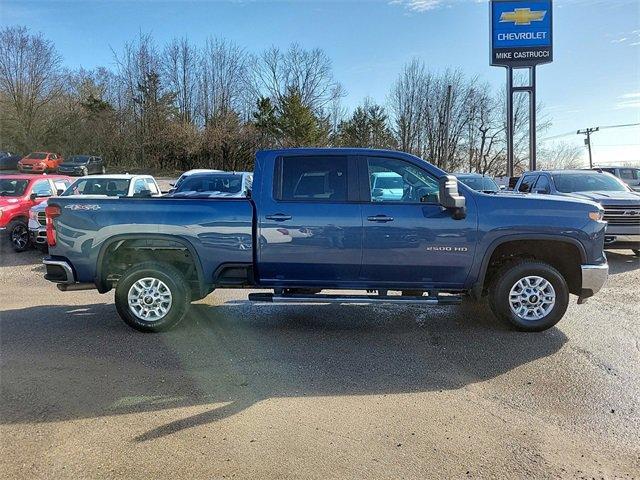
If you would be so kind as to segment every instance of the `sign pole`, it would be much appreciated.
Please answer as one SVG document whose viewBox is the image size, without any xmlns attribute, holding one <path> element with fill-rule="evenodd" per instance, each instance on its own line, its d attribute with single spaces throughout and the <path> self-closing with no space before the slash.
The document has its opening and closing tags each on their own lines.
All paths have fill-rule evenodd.
<svg viewBox="0 0 640 480">
<path fill-rule="evenodd" d="M 514 137 L 513 126 L 513 68 L 509 66 L 506 67 L 507 81 L 507 102 L 506 115 L 507 119 L 506 124 L 507 152 L 507 176 L 510 178 L 514 176 L 514 148 L 513 141 Z"/>
<path fill-rule="evenodd" d="M 529 132 L 529 169 L 534 172 L 537 169 L 536 154 L 536 98 L 536 68 L 534 64 L 529 70 Z"/>
</svg>

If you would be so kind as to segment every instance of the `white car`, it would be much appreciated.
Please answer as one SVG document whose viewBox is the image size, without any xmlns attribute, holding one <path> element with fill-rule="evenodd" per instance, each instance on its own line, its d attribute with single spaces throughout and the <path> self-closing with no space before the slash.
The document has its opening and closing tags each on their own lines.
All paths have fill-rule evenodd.
<svg viewBox="0 0 640 480">
<path fill-rule="evenodd" d="M 106 174 L 104 175 L 92 175 L 79 178 L 64 191 L 61 196 L 88 195 L 98 198 L 112 197 L 161 196 L 161 191 L 154 177 L 147 175 L 117 174 Z M 46 227 L 45 208 L 48 202 L 44 201 L 30 209 L 28 224 L 31 242 L 36 246 L 46 247 Z"/>
<path fill-rule="evenodd" d="M 374 201 L 398 201 L 402 200 L 404 193 L 404 182 L 402 176 L 394 172 L 375 172 L 371 174 L 372 183 L 371 188 L 372 196 Z"/>
</svg>

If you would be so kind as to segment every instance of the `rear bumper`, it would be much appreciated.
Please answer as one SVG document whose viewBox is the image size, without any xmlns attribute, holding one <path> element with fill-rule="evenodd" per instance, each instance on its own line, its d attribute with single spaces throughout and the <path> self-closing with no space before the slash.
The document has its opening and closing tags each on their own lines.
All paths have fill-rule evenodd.
<svg viewBox="0 0 640 480">
<path fill-rule="evenodd" d="M 585 299 L 595 295 L 603 286 L 605 284 L 608 277 L 609 269 L 608 263 L 597 265 L 581 265 L 582 280 L 581 291 L 579 298 L 578 303 L 583 303 Z"/>
<path fill-rule="evenodd" d="M 43 259 L 43 264 L 45 265 L 46 269 L 45 279 L 55 283 L 66 284 L 72 284 L 76 282 L 72 266 L 67 260 L 48 256 Z"/>
</svg>

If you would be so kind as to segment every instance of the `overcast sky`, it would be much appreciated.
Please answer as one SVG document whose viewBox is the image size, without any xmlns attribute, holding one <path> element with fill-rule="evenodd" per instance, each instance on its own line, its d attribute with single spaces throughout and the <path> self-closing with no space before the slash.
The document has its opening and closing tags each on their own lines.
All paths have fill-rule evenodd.
<svg viewBox="0 0 640 480">
<path fill-rule="evenodd" d="M 139 31 L 151 33 L 159 44 L 173 37 L 186 36 L 199 45 L 210 35 L 232 39 L 252 53 L 270 45 L 285 46 L 295 41 L 308 48 L 321 47 L 332 57 L 335 75 L 348 92 L 345 102 L 351 108 L 367 95 L 383 104 L 390 86 L 403 65 L 413 57 L 420 57 L 434 72 L 450 67 L 458 68 L 470 76 L 477 76 L 500 88 L 504 85 L 505 69 L 489 66 L 489 16 L 487 2 L 472 0 L 407 0 L 354 2 L 326 1 L 269 2 L 265 1 L 176 1 L 100 2 L 16 1 L 0 0 L 0 23 L 4 26 L 22 24 L 54 41 L 67 67 L 113 66 L 112 49 L 119 51 L 125 42 L 134 39 Z M 640 0 L 555 0 L 554 5 L 554 63 L 538 68 L 538 97 L 552 118 L 553 126 L 544 136 L 582 144 L 583 139 L 574 133 L 578 128 L 640 123 Z M 640 162 L 640 127 L 604 129 L 593 137 L 595 163 Z"/>
</svg>

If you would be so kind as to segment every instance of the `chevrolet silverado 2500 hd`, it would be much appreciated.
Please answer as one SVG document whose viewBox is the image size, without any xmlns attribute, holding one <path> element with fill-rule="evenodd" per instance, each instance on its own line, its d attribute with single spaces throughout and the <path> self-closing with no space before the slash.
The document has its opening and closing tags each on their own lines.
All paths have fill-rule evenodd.
<svg viewBox="0 0 640 480">
<path fill-rule="evenodd" d="M 463 296 L 487 297 L 494 315 L 525 331 L 540 331 L 555 325 L 565 313 L 571 292 L 579 297 L 579 302 L 596 293 L 607 279 L 608 267 L 603 250 L 605 227 L 602 208 L 593 202 L 553 196 L 504 196 L 473 191 L 431 164 L 406 153 L 366 149 L 293 149 L 261 151 L 257 155 L 250 198 L 149 198 L 87 199 L 80 197 L 52 198 L 45 212 L 50 255 L 44 259 L 46 277 L 64 291 L 94 288 L 103 293 L 115 288 L 116 307 L 124 322 L 141 331 L 160 331 L 179 323 L 191 303 L 219 288 L 267 288 L 274 293 L 251 293 L 250 301 L 298 303 L 408 303 L 425 305 L 461 302 Z M 372 188 L 374 179 L 386 176 L 402 179 L 396 189 Z M 324 290 L 362 290 L 363 294 L 322 294 Z"/>
</svg>

